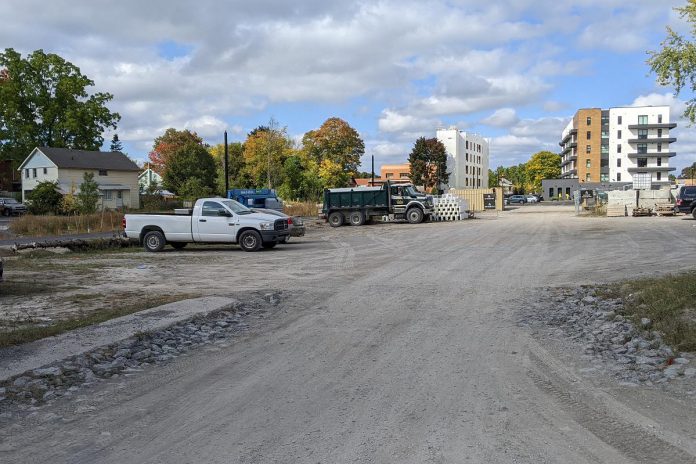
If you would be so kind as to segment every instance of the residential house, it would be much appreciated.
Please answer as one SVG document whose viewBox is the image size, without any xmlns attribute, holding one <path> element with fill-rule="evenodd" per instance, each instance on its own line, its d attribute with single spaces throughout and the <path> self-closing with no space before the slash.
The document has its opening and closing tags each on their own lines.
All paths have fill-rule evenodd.
<svg viewBox="0 0 696 464">
<path fill-rule="evenodd" d="M 85 173 L 90 172 L 94 174 L 94 179 L 99 186 L 100 196 L 100 206 L 107 209 L 128 208 L 140 208 L 138 175 L 141 169 L 122 152 L 111 152 L 89 151 L 62 148 L 36 147 L 19 167 L 22 179 L 22 198 L 25 202 L 28 196 L 39 183 L 45 181 L 57 181 L 59 190 L 62 194 L 77 193 Z"/>
<path fill-rule="evenodd" d="M 146 192 L 151 186 L 155 186 L 156 188 L 161 189 L 163 182 L 162 176 L 156 172 L 146 163 L 145 170 L 141 172 L 138 176 L 138 180 L 141 192 Z"/>
</svg>

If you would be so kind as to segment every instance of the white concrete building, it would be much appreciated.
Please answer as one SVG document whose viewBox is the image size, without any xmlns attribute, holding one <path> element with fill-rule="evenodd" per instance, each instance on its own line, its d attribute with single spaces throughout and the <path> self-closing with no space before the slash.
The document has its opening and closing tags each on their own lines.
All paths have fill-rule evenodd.
<svg viewBox="0 0 696 464">
<path fill-rule="evenodd" d="M 642 184 L 647 188 L 653 185 L 667 185 L 669 181 L 669 172 L 676 169 L 669 166 L 669 160 L 677 154 L 671 148 L 671 144 L 675 142 L 676 138 L 670 136 L 670 130 L 676 128 L 676 123 L 670 123 L 670 106 L 650 106 L 648 107 L 628 107 L 610 108 L 609 113 L 609 151 L 610 182 L 632 182 Z"/>
<path fill-rule="evenodd" d="M 490 141 L 480 135 L 458 130 L 455 126 L 447 129 L 442 128 L 437 130 L 437 139 L 444 145 L 448 155 L 449 188 L 464 189 L 488 189 L 489 149 Z"/>
</svg>

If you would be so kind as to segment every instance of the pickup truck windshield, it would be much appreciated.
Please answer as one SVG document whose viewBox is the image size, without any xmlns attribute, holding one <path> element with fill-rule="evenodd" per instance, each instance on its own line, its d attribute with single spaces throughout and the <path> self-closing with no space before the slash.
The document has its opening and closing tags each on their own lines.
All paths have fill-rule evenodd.
<svg viewBox="0 0 696 464">
<path fill-rule="evenodd" d="M 234 213 L 240 215 L 251 214 L 252 212 L 250 209 L 238 202 L 233 200 L 225 200 L 221 202 Z"/>
</svg>

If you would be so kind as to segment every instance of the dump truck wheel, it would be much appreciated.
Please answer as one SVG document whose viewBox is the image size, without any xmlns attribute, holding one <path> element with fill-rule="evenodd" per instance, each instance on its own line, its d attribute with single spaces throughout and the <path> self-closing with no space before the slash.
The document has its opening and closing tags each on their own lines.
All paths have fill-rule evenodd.
<svg viewBox="0 0 696 464">
<path fill-rule="evenodd" d="M 338 212 L 333 212 L 328 216 L 328 221 L 331 227 L 338 227 L 342 226 L 344 222 L 344 218 L 342 213 Z"/>
<path fill-rule="evenodd" d="M 164 247 L 166 243 L 165 237 L 161 232 L 157 231 L 151 231 L 146 233 L 143 239 L 143 245 L 145 250 L 151 252 L 157 252 L 161 251 Z"/>
<path fill-rule="evenodd" d="M 409 223 L 414 224 L 418 224 L 422 222 L 423 220 L 423 212 L 418 207 L 414 207 L 410 209 L 406 212 L 406 217 Z"/>
<path fill-rule="evenodd" d="M 365 221 L 365 215 L 360 211 L 356 211 L 351 213 L 349 217 L 349 221 L 352 226 L 360 226 L 364 225 Z"/>
</svg>

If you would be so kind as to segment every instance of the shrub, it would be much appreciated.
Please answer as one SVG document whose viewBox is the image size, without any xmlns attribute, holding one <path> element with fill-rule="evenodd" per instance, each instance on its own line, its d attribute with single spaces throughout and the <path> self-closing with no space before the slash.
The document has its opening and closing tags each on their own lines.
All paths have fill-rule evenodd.
<svg viewBox="0 0 696 464">
<path fill-rule="evenodd" d="M 57 213 L 60 209 L 62 200 L 62 196 L 58 190 L 58 182 L 43 181 L 39 183 L 36 187 L 30 194 L 28 198 L 30 203 L 29 208 L 32 213 L 37 214 Z"/>
</svg>

